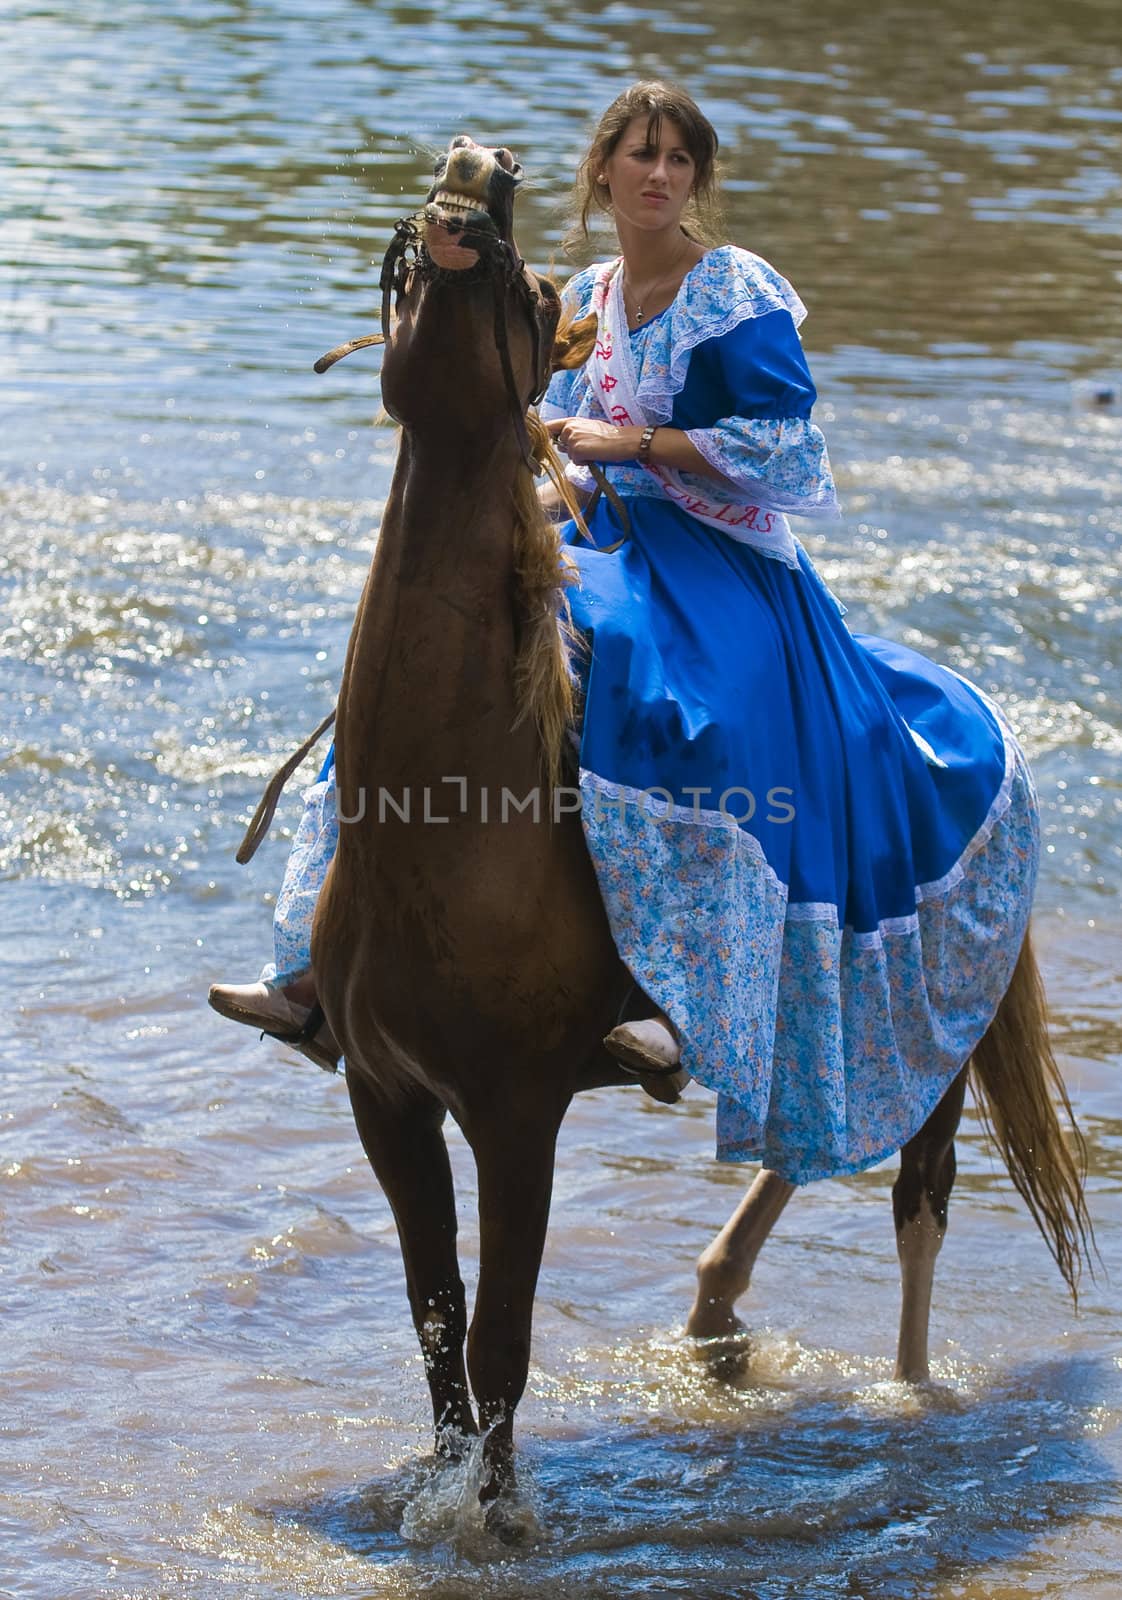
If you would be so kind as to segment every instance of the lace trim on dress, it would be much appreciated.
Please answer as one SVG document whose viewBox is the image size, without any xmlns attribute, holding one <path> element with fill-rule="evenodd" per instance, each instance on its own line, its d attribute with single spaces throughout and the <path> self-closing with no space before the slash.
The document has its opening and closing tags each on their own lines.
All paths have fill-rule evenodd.
<svg viewBox="0 0 1122 1600">
<path fill-rule="evenodd" d="M 643 358 L 643 373 L 637 384 L 638 401 L 653 423 L 668 424 L 675 399 L 684 386 L 691 352 L 699 345 L 728 333 L 744 321 L 786 308 L 798 328 L 807 315 L 806 307 L 791 284 L 763 258 L 738 246 L 728 245 L 713 249 L 685 275 L 679 293 L 667 311 L 649 325 L 649 340 Z M 575 303 L 581 316 L 589 312 L 597 265 L 580 271 L 567 285 L 563 297 L 567 303 Z"/>
<path fill-rule="evenodd" d="M 837 517 L 840 510 L 829 464 L 824 436 L 818 427 L 806 419 L 757 419 L 727 418 L 708 429 L 687 430 L 688 437 L 708 463 L 738 490 L 740 497 L 758 501 L 770 509 L 806 517 Z"/>
<path fill-rule="evenodd" d="M 654 333 L 645 355 L 638 393 L 643 408 L 655 423 L 669 422 L 674 400 L 684 386 L 691 353 L 699 345 L 725 335 L 745 321 L 785 308 L 798 328 L 808 313 L 793 287 L 769 263 L 749 251 L 730 245 L 712 251 L 683 279 L 683 289 Z"/>
</svg>

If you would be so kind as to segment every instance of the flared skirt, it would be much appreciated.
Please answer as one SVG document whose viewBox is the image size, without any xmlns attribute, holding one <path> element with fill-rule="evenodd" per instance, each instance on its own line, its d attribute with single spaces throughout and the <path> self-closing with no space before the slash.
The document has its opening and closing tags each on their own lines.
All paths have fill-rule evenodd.
<svg viewBox="0 0 1122 1600">
<path fill-rule="evenodd" d="M 995 706 L 960 676 L 899 644 L 851 632 L 804 550 L 794 569 L 697 522 L 665 501 L 633 498 L 626 541 L 608 506 L 590 520 L 596 550 L 569 524 L 565 535 L 581 579 L 570 592 L 582 693 L 581 782 L 584 829 L 619 953 L 637 981 L 680 1031 L 684 1066 L 718 1094 L 718 1157 L 761 1161 L 795 1184 L 861 1170 L 892 1153 L 919 1130 L 986 1030 L 1009 983 L 1027 925 L 1039 850 L 1035 794 L 1021 750 Z"/>
</svg>

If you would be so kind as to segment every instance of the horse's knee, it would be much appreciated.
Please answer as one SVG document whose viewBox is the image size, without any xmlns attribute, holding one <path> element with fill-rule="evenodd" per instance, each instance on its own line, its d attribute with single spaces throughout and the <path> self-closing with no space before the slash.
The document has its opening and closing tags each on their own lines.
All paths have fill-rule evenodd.
<svg viewBox="0 0 1122 1600">
<path fill-rule="evenodd" d="M 430 1299 L 424 1308 L 414 1307 L 416 1327 L 427 1369 L 431 1370 L 448 1357 L 462 1351 L 466 1335 L 466 1314 L 463 1285 L 458 1282 L 443 1299 L 446 1303 L 435 1303 Z"/>
<path fill-rule="evenodd" d="M 946 1229 L 949 1200 L 957 1170 L 954 1141 L 960 1119 L 965 1092 L 965 1076 L 959 1075 L 922 1128 L 902 1149 L 900 1171 L 892 1190 L 894 1219 L 898 1238 L 912 1223 L 927 1231 L 934 1230 L 940 1238 Z"/>
<path fill-rule="evenodd" d="M 485 1428 L 512 1419 L 527 1382 L 531 1349 L 531 1332 L 529 1327 L 513 1327 L 510 1314 L 490 1315 L 478 1305 L 467 1335 L 467 1363 L 471 1386 L 480 1414 L 480 1422 Z"/>
<path fill-rule="evenodd" d="M 897 1237 L 901 1236 L 905 1229 L 914 1226 L 936 1231 L 941 1238 L 946 1229 L 950 1196 L 956 1173 L 956 1161 L 953 1140 L 944 1147 L 934 1150 L 928 1149 L 909 1160 L 906 1155 L 902 1160 L 900 1172 L 892 1190 L 893 1212 Z"/>
</svg>

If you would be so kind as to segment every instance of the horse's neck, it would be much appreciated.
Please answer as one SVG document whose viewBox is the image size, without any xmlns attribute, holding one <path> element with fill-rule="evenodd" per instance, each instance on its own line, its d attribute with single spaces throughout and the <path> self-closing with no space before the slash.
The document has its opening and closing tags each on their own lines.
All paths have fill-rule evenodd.
<svg viewBox="0 0 1122 1600">
<path fill-rule="evenodd" d="M 519 459 L 513 441 L 503 441 L 484 453 L 404 435 L 374 559 L 353 628 L 340 696 L 336 759 L 341 809 L 352 815 L 362 791 L 368 806 L 381 789 L 396 795 L 408 787 L 419 810 L 428 786 L 434 813 L 455 804 L 456 788 L 443 780 L 463 780 L 472 788 L 536 782 L 538 751 L 529 725 L 510 733 L 517 714 L 514 687 L 515 628 L 512 607 L 515 580 L 513 483 Z"/>
</svg>

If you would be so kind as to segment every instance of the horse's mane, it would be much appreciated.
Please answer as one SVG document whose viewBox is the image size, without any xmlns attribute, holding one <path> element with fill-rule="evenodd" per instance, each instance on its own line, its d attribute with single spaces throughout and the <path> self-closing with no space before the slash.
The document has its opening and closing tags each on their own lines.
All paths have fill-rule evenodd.
<svg viewBox="0 0 1122 1600">
<path fill-rule="evenodd" d="M 514 487 L 516 517 L 515 562 L 518 585 L 518 639 L 515 663 L 515 682 L 518 711 L 516 725 L 532 717 L 540 738 L 544 775 L 551 786 L 559 783 L 565 740 L 575 718 L 574 677 L 570 654 L 580 643 L 572 627 L 565 591 L 577 578 L 577 569 L 559 536 L 559 527 L 542 508 L 532 473 L 526 465 L 519 468 Z M 562 499 L 571 517 L 583 528 L 581 510 L 547 430 L 534 411 L 525 418 L 532 454 Z M 596 334 L 596 317 L 578 318 L 564 311 L 553 341 L 552 363 L 554 370 L 577 368 L 589 357 Z"/>
<path fill-rule="evenodd" d="M 515 684 L 518 712 L 515 726 L 532 717 L 540 739 L 544 775 L 550 785 L 559 783 L 564 743 L 575 717 L 574 679 L 569 653 L 576 643 L 565 592 L 577 579 L 577 570 L 560 537 L 559 528 L 542 507 L 533 475 L 527 466 L 520 466 L 514 487 L 518 630 L 515 664 Z M 543 423 L 531 415 L 526 420 L 533 453 L 563 496 L 570 514 L 579 519 L 580 511 Z"/>
</svg>

